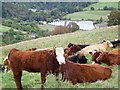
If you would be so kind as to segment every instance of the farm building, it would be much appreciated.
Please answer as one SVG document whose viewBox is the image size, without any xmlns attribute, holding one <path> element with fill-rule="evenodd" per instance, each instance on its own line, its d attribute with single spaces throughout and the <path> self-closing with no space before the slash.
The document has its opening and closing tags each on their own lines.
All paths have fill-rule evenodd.
<svg viewBox="0 0 120 90">
<path fill-rule="evenodd" d="M 71 22 L 72 22 L 76 23 L 79 27 L 80 30 L 91 30 L 95 28 L 92 21 L 70 21 L 58 20 L 60 21 L 55 21 L 47 24 L 58 26 L 66 26 Z"/>
</svg>

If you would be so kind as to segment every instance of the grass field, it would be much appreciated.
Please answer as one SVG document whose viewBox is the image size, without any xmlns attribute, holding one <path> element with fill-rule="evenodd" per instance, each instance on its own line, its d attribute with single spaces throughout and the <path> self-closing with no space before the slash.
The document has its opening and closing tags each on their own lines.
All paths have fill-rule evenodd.
<svg viewBox="0 0 120 90">
<path fill-rule="evenodd" d="M 35 47 L 38 48 L 51 48 L 55 46 L 58 47 L 58 46 L 67 47 L 67 44 L 70 42 L 74 43 L 87 44 L 93 44 L 100 43 L 103 39 L 108 40 L 115 40 L 113 39 L 118 38 L 118 26 L 112 26 L 112 27 L 97 29 L 90 31 L 77 31 L 73 33 L 70 33 L 58 35 L 47 37 L 36 39 L 28 41 L 26 41 L 14 44 L 2 47 L 0 47 L 0 49 L 2 52 L 1 54 L 0 52 L 0 57 L 4 57 L 8 54 L 9 50 L 13 48 L 23 49 L 23 50 Z M 118 88 L 118 68 L 119 67 L 115 66 L 112 68 L 113 72 L 111 78 L 107 80 L 103 81 L 98 81 L 94 83 L 82 83 L 74 85 L 73 85 L 69 82 L 66 81 L 64 82 L 60 80 L 58 85 L 58 82 L 56 82 L 55 77 L 52 75 L 48 75 L 47 77 L 47 81 L 45 85 L 46 88 Z M 22 81 L 23 88 L 40 88 L 40 83 L 41 85 L 40 78 L 40 74 L 36 73 L 32 73 L 26 72 L 24 70 L 23 74 Z M 0 77 L 2 77 L 2 83 L 2 88 L 16 88 L 15 83 L 12 76 L 13 76 L 12 73 L 2 73 L 2 76 L 0 73 Z M 91 63 L 90 60 L 90 55 L 87 55 L 87 57 L 89 60 L 88 64 L 89 63 Z M 1 58 L 1 64 L 3 59 Z M 61 78 L 61 77 L 62 76 L 58 77 Z M 107 49 L 110 50 L 112 49 Z"/>
<path fill-rule="evenodd" d="M 99 9 L 103 9 L 106 5 L 108 7 L 112 7 L 118 9 L 118 2 L 100 2 L 98 3 L 92 4 L 89 6 L 83 9 L 86 10 L 90 10 L 92 6 L 93 7 L 94 7 L 95 10 Z"/>
<path fill-rule="evenodd" d="M 71 18 L 71 20 L 79 20 L 83 19 L 86 20 L 90 19 L 95 20 L 100 20 L 101 16 L 103 19 L 104 20 L 108 20 L 108 17 L 107 17 L 110 13 L 110 11 L 80 11 L 82 12 L 76 12 L 71 14 L 67 14 L 67 15 L 63 17 L 65 18 Z"/>
<path fill-rule="evenodd" d="M 6 26 L 0 25 L 0 33 L 9 31 L 11 28 Z M 26 32 L 25 31 L 21 31 L 16 29 L 14 29 L 14 31 L 24 33 L 22 34 L 26 34 Z"/>
</svg>

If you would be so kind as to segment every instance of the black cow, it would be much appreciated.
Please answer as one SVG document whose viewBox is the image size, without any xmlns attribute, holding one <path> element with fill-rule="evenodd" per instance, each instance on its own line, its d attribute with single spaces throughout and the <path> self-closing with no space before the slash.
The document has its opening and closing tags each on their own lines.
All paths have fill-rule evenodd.
<svg viewBox="0 0 120 90">
<path fill-rule="evenodd" d="M 68 46 L 69 48 L 74 45 L 78 45 L 81 49 L 86 48 L 84 47 L 89 46 L 89 44 L 85 44 L 83 45 L 79 44 L 75 44 L 69 43 Z"/>
<path fill-rule="evenodd" d="M 87 58 L 84 56 L 83 55 L 80 59 L 78 56 L 79 55 L 75 55 L 73 56 L 68 58 L 68 60 L 74 62 L 75 63 L 86 64 L 87 62 Z"/>
</svg>

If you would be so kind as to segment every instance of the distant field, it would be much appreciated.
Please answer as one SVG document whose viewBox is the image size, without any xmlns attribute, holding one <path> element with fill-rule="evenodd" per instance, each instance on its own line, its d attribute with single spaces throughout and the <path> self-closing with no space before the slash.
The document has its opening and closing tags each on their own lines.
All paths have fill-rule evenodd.
<svg viewBox="0 0 120 90">
<path fill-rule="evenodd" d="M 112 11 L 80 11 L 82 12 L 77 12 L 70 14 L 69 14 L 63 17 L 66 18 L 71 18 L 71 20 L 79 20 L 83 19 L 86 20 L 90 19 L 95 20 L 100 20 L 101 16 L 104 20 L 108 20 L 108 17 L 107 17 L 110 13 Z"/>
<path fill-rule="evenodd" d="M 39 25 L 39 28 L 43 30 L 47 30 L 52 31 L 54 30 L 55 26 L 46 24 L 47 25 Z"/>
<path fill-rule="evenodd" d="M 60 35 L 56 35 L 42 38 L 26 41 L 10 45 L 4 46 L 5 47 L 0 47 L 0 51 L 2 51 L 2 53 L 0 53 L 0 57 L 4 57 L 5 57 L 12 48 L 17 48 L 23 50 L 35 47 L 38 48 L 53 48 L 54 46 L 59 47 L 59 46 L 66 47 L 67 47 L 67 44 L 71 42 L 71 43 L 88 44 L 94 44 L 99 43 L 103 40 L 115 40 L 113 39 L 118 38 L 118 26 L 112 26 L 112 27 L 97 29 L 90 31 L 77 31 L 73 33 L 69 33 Z M 96 82 L 92 83 L 82 83 L 74 85 L 73 85 L 69 82 L 66 81 L 64 82 L 60 80 L 59 83 L 55 80 L 55 76 L 51 75 L 49 75 L 47 76 L 47 80 L 45 84 L 45 87 L 48 88 L 118 88 L 118 68 L 119 67 L 115 66 L 112 68 L 113 72 L 112 75 L 110 79 L 104 81 L 100 80 Z M 32 73 L 26 72 L 24 70 L 23 74 L 22 81 L 23 88 L 40 88 L 41 83 L 40 78 L 40 74 L 36 73 Z M 2 77 L 2 88 L 16 88 L 12 73 L 2 73 L 1 75 L 0 73 L 0 77 Z M 90 59 L 90 55 L 87 55 L 87 57 L 89 60 L 88 64 L 89 63 L 91 63 Z M 2 60 L 4 59 L 1 58 L 0 63 L 2 63 Z M 61 77 L 62 76 L 58 77 L 61 78 Z M 109 50 L 111 50 L 110 48 Z M 1 86 L 1 82 L 0 84 Z"/>
<path fill-rule="evenodd" d="M 83 9 L 86 10 L 90 10 L 91 7 L 94 7 L 95 11 L 97 9 L 103 9 L 106 5 L 108 7 L 112 7 L 118 9 L 118 2 L 101 2 L 93 4 L 92 4 L 89 6 Z"/>
<path fill-rule="evenodd" d="M 11 28 L 6 26 L 0 25 L 0 33 L 9 31 Z M 25 31 L 21 31 L 16 29 L 14 29 L 14 31 L 19 32 L 19 31 L 23 33 L 23 34 L 27 34 L 26 33 Z"/>
</svg>

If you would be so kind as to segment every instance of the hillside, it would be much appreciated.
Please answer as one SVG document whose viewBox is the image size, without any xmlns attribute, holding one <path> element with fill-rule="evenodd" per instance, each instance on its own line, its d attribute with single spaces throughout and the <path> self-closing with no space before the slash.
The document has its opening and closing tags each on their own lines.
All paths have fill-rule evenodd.
<svg viewBox="0 0 120 90">
<path fill-rule="evenodd" d="M 9 50 L 13 48 L 17 48 L 22 50 L 23 49 L 27 49 L 35 47 L 40 48 L 53 48 L 54 46 L 59 47 L 57 46 L 67 47 L 67 44 L 70 42 L 74 43 L 87 44 L 94 44 L 99 43 L 103 40 L 115 40 L 113 39 L 118 38 L 118 26 L 110 26 L 112 27 L 97 29 L 90 31 L 77 31 L 73 33 L 69 33 L 60 35 L 58 35 L 47 37 L 31 40 L 9 45 L 2 47 L 0 47 L 0 50 L 2 50 L 2 53 L 0 53 L 0 57 L 4 57 L 8 54 Z M 45 84 L 45 87 L 48 88 L 96 88 L 118 88 L 118 68 L 119 67 L 116 66 L 112 67 L 112 69 L 113 72 L 112 75 L 110 79 L 104 81 L 100 80 L 94 83 L 82 83 L 74 85 L 73 85 L 69 82 L 66 81 L 64 82 L 60 80 L 59 82 L 59 83 L 56 81 L 54 76 L 53 75 L 49 75 L 47 76 L 47 80 Z M 40 88 L 41 83 L 40 82 L 40 74 L 36 73 L 32 73 L 26 72 L 24 70 L 23 74 L 22 79 L 23 88 Z M 13 75 L 12 73 L 2 73 L 1 75 L 0 73 L 0 77 L 2 77 L 2 82 L 0 79 L 0 81 L 2 84 L 0 82 L 0 85 L 2 85 L 0 88 L 14 88 L 16 87 L 14 82 Z M 88 56 L 86 57 L 90 59 L 90 56 Z M 59 79 L 61 78 L 61 74 L 59 78 Z M 2 58 L 1 61 L 3 60 Z M 104 65 L 103 63 L 102 65 Z"/>
<path fill-rule="evenodd" d="M 113 39 L 118 38 L 118 26 L 110 26 L 112 27 L 97 29 L 95 29 L 91 31 L 77 31 L 73 33 L 70 33 L 58 35 L 50 36 L 37 39 L 36 39 L 25 41 L 18 43 L 13 44 L 1 47 L 0 46 L 0 51 L 2 48 L 2 56 L 0 56 L 0 57 L 4 57 L 8 54 L 9 50 L 13 48 L 24 49 L 24 50 L 27 49 L 36 47 L 37 48 L 53 48 L 54 46 L 59 47 L 57 46 L 67 47 L 67 44 L 71 42 L 73 43 L 88 44 L 94 44 L 102 41 L 103 40 L 115 40 Z M 1 59 L 0 62 L 2 61 Z"/>
<path fill-rule="evenodd" d="M 90 10 L 92 6 L 93 7 L 94 7 L 95 10 L 102 9 L 106 6 L 108 7 L 112 7 L 118 9 L 118 2 L 100 2 L 98 3 L 92 4 L 85 8 L 83 9 L 86 10 Z"/>
<path fill-rule="evenodd" d="M 0 25 L 0 34 L 2 32 L 6 32 L 10 30 L 11 28 L 6 26 Z M 24 33 L 22 34 L 26 34 L 26 32 L 25 31 L 21 31 L 16 29 L 14 29 L 14 31 Z"/>
<path fill-rule="evenodd" d="M 83 20 L 81 19 L 88 20 L 90 19 L 95 20 L 100 20 L 101 16 L 104 20 L 108 20 L 108 17 L 107 17 L 110 13 L 110 11 L 79 11 L 81 12 L 77 12 L 70 14 L 65 15 L 64 18 L 71 18 L 71 20 Z"/>
</svg>

